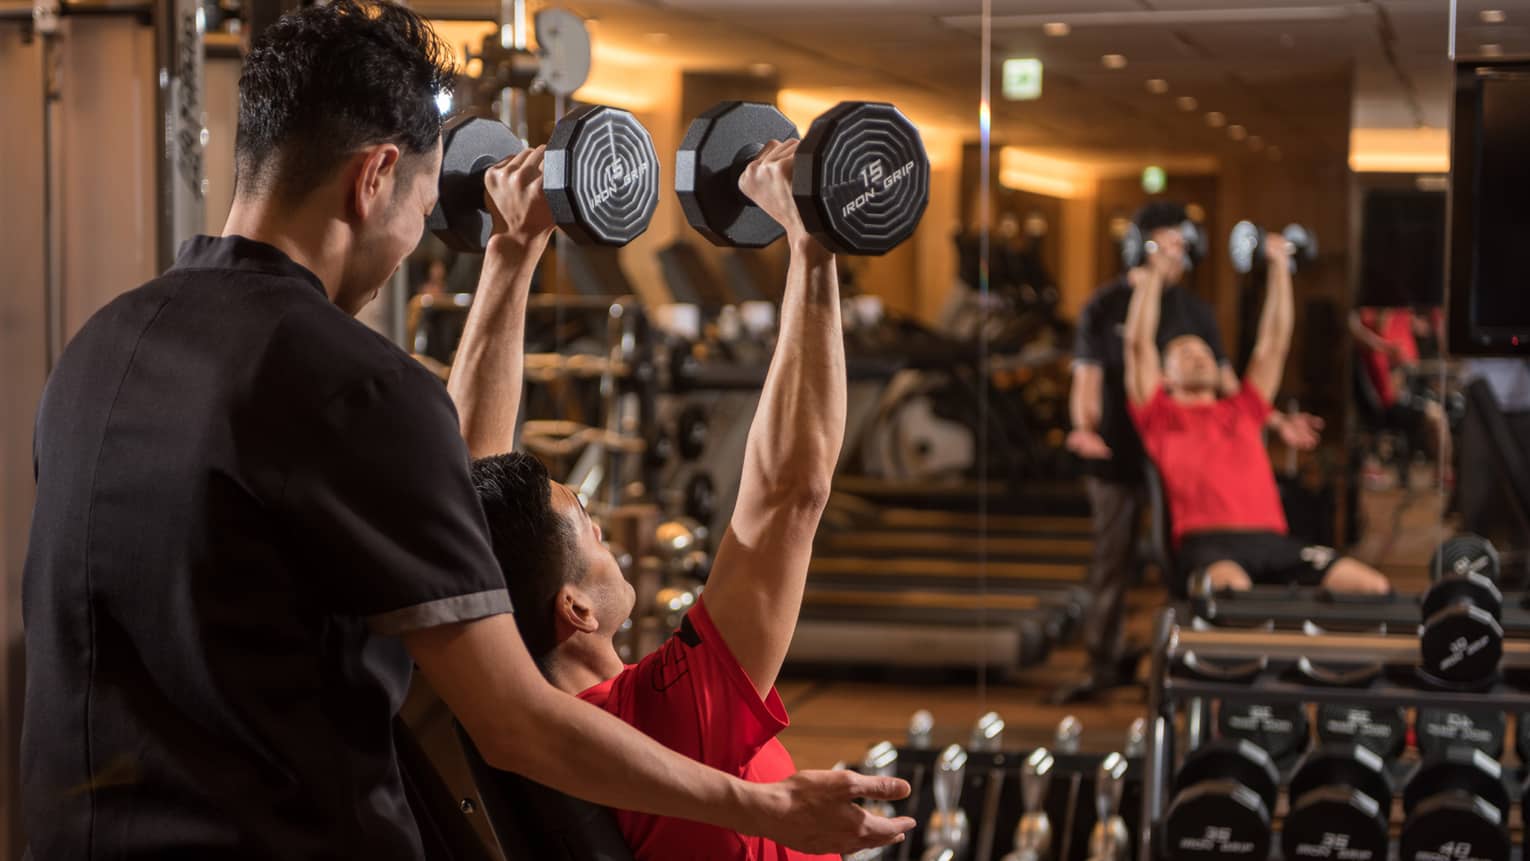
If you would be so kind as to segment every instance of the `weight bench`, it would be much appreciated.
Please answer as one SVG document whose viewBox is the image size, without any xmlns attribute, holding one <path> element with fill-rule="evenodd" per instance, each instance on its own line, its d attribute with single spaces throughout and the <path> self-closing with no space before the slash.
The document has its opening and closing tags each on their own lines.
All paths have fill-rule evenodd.
<svg viewBox="0 0 1530 861">
<path fill-rule="evenodd" d="M 1523 532 L 1530 532 L 1530 460 L 1486 380 L 1476 379 L 1465 387 L 1467 406 L 1465 421 L 1476 424 L 1488 441 L 1487 447 L 1490 460 L 1501 479 L 1501 488 Z"/>
<path fill-rule="evenodd" d="M 463 728 L 454 722 L 462 750 L 477 789 L 484 813 L 506 858 L 545 861 L 633 861 L 633 857 L 625 842 L 609 809 L 562 793 L 514 773 L 496 769 L 485 761 Z"/>
<path fill-rule="evenodd" d="M 1147 538 L 1143 545 L 1139 545 L 1139 553 L 1146 557 L 1146 561 L 1159 569 L 1161 578 L 1174 598 L 1183 599 L 1187 594 L 1187 578 L 1180 578 L 1174 550 L 1172 521 L 1162 476 L 1150 458 L 1143 457 L 1143 473 L 1149 519 Z"/>
</svg>

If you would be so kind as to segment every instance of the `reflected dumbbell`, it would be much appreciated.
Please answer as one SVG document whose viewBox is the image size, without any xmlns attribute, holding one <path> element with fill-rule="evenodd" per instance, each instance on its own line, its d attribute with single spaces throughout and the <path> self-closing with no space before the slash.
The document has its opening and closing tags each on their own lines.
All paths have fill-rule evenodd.
<svg viewBox="0 0 1530 861">
<path fill-rule="evenodd" d="M 1079 753 L 1080 748 L 1080 740 L 1082 732 L 1082 726 L 1079 720 L 1073 715 L 1067 715 L 1059 723 L 1054 734 L 1053 752 L 1060 754 L 1070 755 Z"/>
<path fill-rule="evenodd" d="M 1164 854 L 1171 859 L 1267 858 L 1271 840 L 1271 825 L 1279 784 L 1279 773 L 1270 755 L 1253 743 L 1239 739 L 1222 739 L 1203 746 L 1188 754 L 1174 780 L 1174 796 L 1163 822 Z"/>
<path fill-rule="evenodd" d="M 996 753 L 1001 750 L 1004 730 L 1006 726 L 1002 717 L 996 712 L 991 711 L 980 717 L 974 725 L 970 736 L 968 750 L 974 752 Z"/>
<path fill-rule="evenodd" d="M 1102 761 L 1096 773 L 1096 808 L 1097 820 L 1091 832 L 1089 844 L 1089 861 L 1125 861 L 1129 848 L 1129 834 L 1125 821 L 1119 812 L 1124 786 L 1124 780 L 1128 766 L 1126 758 L 1119 753 L 1110 753 Z"/>
<path fill-rule="evenodd" d="M 890 741 L 883 741 L 869 747 L 861 763 L 860 774 L 881 777 L 896 777 L 898 759 L 897 747 Z M 859 851 L 845 856 L 846 861 L 878 861 L 891 856 L 888 847 L 880 847 Z M 896 815 L 895 807 L 889 802 L 870 800 L 862 802 L 862 806 L 873 815 L 885 818 L 890 818 Z"/>
<path fill-rule="evenodd" d="M 1294 773 L 1288 788 L 1290 806 L 1282 824 L 1282 848 L 1285 858 L 1343 858 L 1355 861 L 1387 861 L 1392 786 L 1381 757 L 1368 748 L 1357 744 L 1337 744 L 1320 747 L 1306 756 Z"/>
<path fill-rule="evenodd" d="M 917 750 L 925 750 L 931 748 L 931 740 L 934 727 L 934 719 L 932 713 L 927 710 L 922 709 L 913 713 L 909 722 L 906 740 L 906 744 L 909 748 Z"/>
<path fill-rule="evenodd" d="M 1148 722 L 1146 718 L 1139 717 L 1133 721 L 1127 732 L 1124 754 L 1128 759 L 1143 757 L 1147 751 L 1147 744 Z"/>
<path fill-rule="evenodd" d="M 1047 861 L 1050 857 L 1053 840 L 1053 828 L 1045 808 L 1055 758 L 1046 748 L 1038 748 L 1029 755 L 1021 767 L 1020 780 L 1024 811 L 1014 833 L 1013 850 L 1004 856 L 1003 861 Z"/>
<path fill-rule="evenodd" d="M 1508 861 L 1512 849 L 1508 826 L 1509 796 L 1498 761 L 1471 747 L 1452 747 L 1442 753 L 1426 758 L 1404 788 L 1403 800 L 1406 819 L 1401 833 L 1399 861 L 1434 861 L 1438 859 L 1469 859 L 1473 861 Z"/>
<path fill-rule="evenodd" d="M 970 839 L 970 829 L 967 814 L 960 806 L 968 754 L 958 745 L 951 745 L 944 749 L 937 759 L 933 781 L 935 805 L 926 829 L 926 850 L 920 861 L 932 861 L 941 857 L 940 850 L 951 850 L 955 859 L 964 856 Z"/>
</svg>

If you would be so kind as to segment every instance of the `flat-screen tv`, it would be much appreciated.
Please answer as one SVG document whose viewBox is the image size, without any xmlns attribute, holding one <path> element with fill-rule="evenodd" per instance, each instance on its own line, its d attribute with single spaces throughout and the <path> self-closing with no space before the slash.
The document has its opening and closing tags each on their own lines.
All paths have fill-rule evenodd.
<svg viewBox="0 0 1530 861">
<path fill-rule="evenodd" d="M 1449 351 L 1458 355 L 1530 355 L 1530 109 L 1530 63 L 1462 64 L 1457 65 L 1452 129 L 1448 283 L 1449 303 Z"/>
</svg>

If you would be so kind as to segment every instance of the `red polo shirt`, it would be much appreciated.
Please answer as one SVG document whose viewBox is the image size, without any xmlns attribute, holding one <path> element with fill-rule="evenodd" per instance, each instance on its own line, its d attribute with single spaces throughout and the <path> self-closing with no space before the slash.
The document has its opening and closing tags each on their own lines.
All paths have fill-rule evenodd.
<svg viewBox="0 0 1530 861">
<path fill-rule="evenodd" d="M 715 628 L 702 600 L 688 613 L 679 630 L 660 648 L 614 677 L 579 693 L 580 698 L 604 709 L 673 750 L 725 772 L 757 783 L 776 782 L 797 773 L 789 753 L 775 736 L 790 723 L 783 704 L 774 687 L 764 701 Z M 765 838 L 743 836 L 720 828 L 680 819 L 616 810 L 618 824 L 637 861 L 724 861 L 741 858 L 750 861 L 838 861 L 838 856 L 805 854 L 779 846 Z"/>
<path fill-rule="evenodd" d="M 1176 402 L 1162 386 L 1145 405 L 1131 405 L 1132 415 L 1147 452 L 1162 475 L 1176 544 L 1187 534 L 1214 531 L 1267 531 L 1286 534 L 1287 524 L 1262 436 L 1263 425 L 1272 408 L 1255 387 L 1246 380 L 1238 394 L 1206 405 L 1188 406 Z"/>
</svg>

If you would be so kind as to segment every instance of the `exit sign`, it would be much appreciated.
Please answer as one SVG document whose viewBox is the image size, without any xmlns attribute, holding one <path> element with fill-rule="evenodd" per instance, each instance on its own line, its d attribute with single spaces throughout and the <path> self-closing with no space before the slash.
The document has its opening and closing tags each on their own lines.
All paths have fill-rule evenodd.
<svg viewBox="0 0 1530 861">
<path fill-rule="evenodd" d="M 1004 61 L 1002 67 L 1001 85 L 1003 96 L 1009 100 L 1034 100 L 1040 97 L 1042 89 L 1043 67 L 1042 62 L 1035 58 L 1011 58 Z"/>
</svg>

